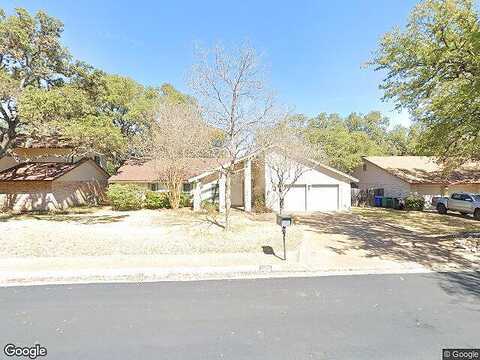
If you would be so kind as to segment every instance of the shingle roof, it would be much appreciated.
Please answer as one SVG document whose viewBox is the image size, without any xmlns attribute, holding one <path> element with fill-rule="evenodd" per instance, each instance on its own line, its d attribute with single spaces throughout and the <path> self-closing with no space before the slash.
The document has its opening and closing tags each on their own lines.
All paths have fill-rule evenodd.
<svg viewBox="0 0 480 360">
<path fill-rule="evenodd" d="M 0 172 L 0 181 L 51 181 L 65 174 L 78 166 L 89 159 L 85 159 L 76 163 L 45 162 L 31 162 L 21 163 L 13 167 L 4 170 Z"/>
<path fill-rule="evenodd" d="M 71 148 L 70 140 L 60 136 L 51 135 L 49 136 L 35 137 L 29 136 L 22 134 L 16 136 L 13 147 L 22 148 Z"/>
<path fill-rule="evenodd" d="M 480 162 L 469 162 L 457 168 L 448 174 L 442 165 L 436 161 L 436 157 L 418 156 L 369 156 L 363 158 L 367 161 L 385 170 L 391 174 L 407 182 L 414 184 L 450 184 L 473 183 L 480 183 Z"/>
<path fill-rule="evenodd" d="M 166 160 L 156 159 L 157 160 L 139 161 L 129 161 L 118 169 L 117 174 L 110 177 L 109 182 L 155 182 L 166 177 L 166 171 L 168 167 L 168 163 Z M 220 165 L 217 158 L 190 158 L 188 161 L 189 166 L 184 176 L 184 181 L 190 178 L 212 170 L 216 168 Z"/>
</svg>

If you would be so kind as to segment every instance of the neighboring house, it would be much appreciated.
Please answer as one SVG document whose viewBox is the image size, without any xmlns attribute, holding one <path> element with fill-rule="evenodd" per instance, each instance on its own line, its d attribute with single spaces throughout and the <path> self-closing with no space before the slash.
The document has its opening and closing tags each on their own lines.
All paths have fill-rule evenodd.
<svg viewBox="0 0 480 360">
<path fill-rule="evenodd" d="M 103 197 L 105 188 L 108 180 L 108 175 L 104 169 L 105 163 L 104 157 L 98 154 L 76 155 L 72 147 L 57 138 L 46 138 L 33 140 L 19 137 L 15 144 L 11 155 L 0 158 L 0 208 L 17 211 L 48 210 L 57 210 L 77 205 L 96 203 Z"/>
<path fill-rule="evenodd" d="M 290 212 L 321 211 L 331 211 L 348 210 L 351 206 L 351 182 L 358 181 L 354 178 L 333 168 L 311 161 L 305 161 L 305 170 L 302 175 L 288 192 L 285 201 L 285 211 Z M 268 166 L 264 160 L 265 154 L 261 153 L 239 159 L 235 165 L 235 174 L 231 180 L 231 198 L 232 206 L 242 208 L 246 211 L 250 211 L 256 198 L 263 200 L 268 208 L 278 211 L 279 203 L 271 181 L 271 174 Z M 200 209 L 200 203 L 205 200 L 218 202 L 221 212 L 224 208 L 225 190 L 225 177 L 220 173 L 221 165 L 218 160 L 201 158 L 202 159 L 191 159 L 191 168 L 184 181 L 184 190 L 189 192 L 193 198 L 193 205 L 195 210 Z M 158 169 L 163 167 L 152 160 L 144 163 L 128 163 L 120 168 L 117 175 L 111 177 L 108 183 L 132 183 L 145 186 L 152 190 L 164 191 L 165 187 L 160 180 Z"/>
<path fill-rule="evenodd" d="M 462 166 L 447 174 L 444 173 L 442 166 L 438 163 L 434 157 L 418 156 L 369 156 L 363 158 L 363 164 L 353 171 L 353 176 L 359 180 L 358 187 L 361 189 L 368 189 L 377 190 L 377 192 L 389 197 L 404 197 L 411 193 L 416 193 L 424 196 L 428 201 L 435 196 L 445 195 L 449 193 L 462 191 L 475 192 L 480 192 L 480 163 L 469 163 Z"/>
</svg>

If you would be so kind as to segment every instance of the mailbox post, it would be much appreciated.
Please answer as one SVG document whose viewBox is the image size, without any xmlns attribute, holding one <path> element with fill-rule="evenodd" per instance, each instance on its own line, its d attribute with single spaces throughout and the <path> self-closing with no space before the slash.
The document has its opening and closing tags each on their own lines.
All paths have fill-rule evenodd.
<svg viewBox="0 0 480 360">
<path fill-rule="evenodd" d="M 292 225 L 292 217 L 288 215 L 283 215 L 277 214 L 276 218 L 277 222 L 278 225 L 281 226 L 282 230 L 283 240 L 283 254 L 284 252 L 283 260 L 286 260 L 286 231 L 287 227 Z"/>
</svg>

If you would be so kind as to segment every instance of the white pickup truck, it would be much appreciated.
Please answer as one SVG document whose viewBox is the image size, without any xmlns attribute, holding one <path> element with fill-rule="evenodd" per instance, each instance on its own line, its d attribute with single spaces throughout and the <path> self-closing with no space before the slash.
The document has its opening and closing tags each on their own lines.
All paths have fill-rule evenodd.
<svg viewBox="0 0 480 360">
<path fill-rule="evenodd" d="M 437 201 L 436 206 L 437 211 L 441 214 L 447 214 L 448 211 L 454 211 L 459 212 L 463 215 L 472 214 L 476 220 L 480 220 L 480 194 L 469 193 L 463 192 L 453 193 L 450 198 L 446 197 L 439 198 Z"/>
</svg>

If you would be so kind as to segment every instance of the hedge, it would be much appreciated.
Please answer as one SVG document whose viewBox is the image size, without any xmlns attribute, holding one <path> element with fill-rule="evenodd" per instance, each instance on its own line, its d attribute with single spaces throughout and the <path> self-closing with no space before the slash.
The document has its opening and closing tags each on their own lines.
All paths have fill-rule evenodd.
<svg viewBox="0 0 480 360">
<path fill-rule="evenodd" d="M 136 185 L 129 185 L 113 184 L 108 187 L 106 195 L 109 202 L 114 210 L 137 210 L 142 208 L 144 204 L 145 192 L 144 188 Z"/>
</svg>

